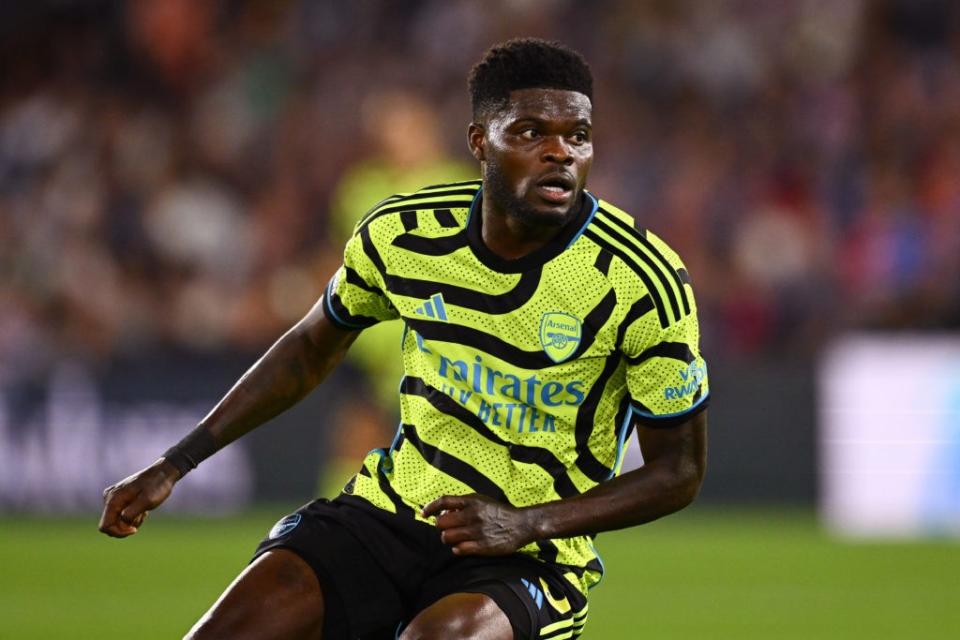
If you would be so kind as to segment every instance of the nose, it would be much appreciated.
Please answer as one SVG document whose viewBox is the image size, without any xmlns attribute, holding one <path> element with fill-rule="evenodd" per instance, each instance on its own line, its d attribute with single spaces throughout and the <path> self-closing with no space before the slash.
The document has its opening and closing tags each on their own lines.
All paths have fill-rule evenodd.
<svg viewBox="0 0 960 640">
<path fill-rule="evenodd" d="M 541 160 L 546 163 L 554 163 L 567 166 L 573 163 L 573 157 L 569 146 L 562 135 L 544 137 L 541 149 Z"/>
</svg>

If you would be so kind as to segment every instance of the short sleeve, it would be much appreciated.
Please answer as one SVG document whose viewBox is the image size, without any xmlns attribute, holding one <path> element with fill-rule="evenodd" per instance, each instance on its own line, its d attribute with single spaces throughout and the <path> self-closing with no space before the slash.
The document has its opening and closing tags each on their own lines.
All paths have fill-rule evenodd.
<svg viewBox="0 0 960 640">
<path fill-rule="evenodd" d="M 329 281 L 324 293 L 324 312 L 331 321 L 341 328 L 348 330 L 364 329 L 380 322 L 397 318 L 399 314 L 386 295 L 382 275 L 368 254 L 364 246 L 363 234 L 357 233 L 348 242 L 345 249 L 343 264 Z"/>
<path fill-rule="evenodd" d="M 634 414 L 643 425 L 653 427 L 671 427 L 684 422 L 706 408 L 709 398 L 709 384 L 706 364 L 699 351 L 699 330 L 696 308 L 691 297 L 691 312 L 667 327 L 662 327 L 653 313 L 633 323 L 626 332 L 623 349 L 627 365 L 627 384 Z"/>
</svg>

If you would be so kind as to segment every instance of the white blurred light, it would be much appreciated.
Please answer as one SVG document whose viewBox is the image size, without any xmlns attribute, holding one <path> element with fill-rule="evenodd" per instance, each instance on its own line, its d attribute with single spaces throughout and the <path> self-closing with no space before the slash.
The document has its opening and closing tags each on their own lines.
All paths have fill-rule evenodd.
<svg viewBox="0 0 960 640">
<path fill-rule="evenodd" d="M 960 337 L 916 337 L 868 336 L 843 339 L 827 352 L 821 366 L 819 380 L 821 513 L 826 524 L 837 533 L 857 537 L 883 536 L 960 535 Z"/>
</svg>

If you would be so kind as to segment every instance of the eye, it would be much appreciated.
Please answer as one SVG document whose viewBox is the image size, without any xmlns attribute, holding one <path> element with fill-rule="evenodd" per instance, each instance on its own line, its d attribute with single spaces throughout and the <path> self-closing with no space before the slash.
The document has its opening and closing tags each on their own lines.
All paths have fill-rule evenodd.
<svg viewBox="0 0 960 640">
<path fill-rule="evenodd" d="M 520 137 L 526 140 L 532 140 L 536 139 L 539 135 L 538 131 L 533 128 L 527 128 L 520 132 Z"/>
<path fill-rule="evenodd" d="M 574 133 L 572 137 L 576 143 L 584 143 L 589 141 L 589 134 L 585 131 L 581 130 Z"/>
</svg>

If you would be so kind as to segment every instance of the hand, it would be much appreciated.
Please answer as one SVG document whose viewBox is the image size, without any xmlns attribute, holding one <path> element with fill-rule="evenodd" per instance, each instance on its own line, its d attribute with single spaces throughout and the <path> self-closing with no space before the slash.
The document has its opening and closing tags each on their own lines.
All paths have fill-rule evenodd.
<svg viewBox="0 0 960 640">
<path fill-rule="evenodd" d="M 100 531 L 111 537 L 123 538 L 136 533 L 145 519 L 148 512 L 161 504 L 169 497 L 174 485 L 179 478 L 179 473 L 172 464 L 161 458 L 152 465 L 104 490 L 104 507 L 99 526 Z"/>
<path fill-rule="evenodd" d="M 519 509 L 478 494 L 462 496 L 443 496 L 427 505 L 422 512 L 425 517 L 437 515 L 436 526 L 441 532 L 441 541 L 452 546 L 453 554 L 491 556 L 508 555 L 537 538 L 535 528 L 527 510 Z"/>
</svg>

